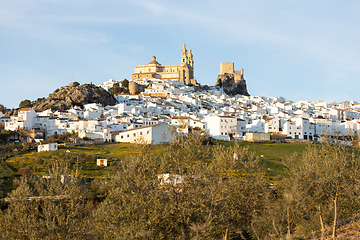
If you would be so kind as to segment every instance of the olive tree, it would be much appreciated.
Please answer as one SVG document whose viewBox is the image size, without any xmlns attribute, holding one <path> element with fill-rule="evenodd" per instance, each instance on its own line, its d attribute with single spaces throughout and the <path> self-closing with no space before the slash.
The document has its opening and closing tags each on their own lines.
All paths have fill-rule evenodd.
<svg viewBox="0 0 360 240">
<path fill-rule="evenodd" d="M 80 177 L 75 173 L 70 173 L 65 165 L 55 162 L 49 172 L 49 178 L 44 178 L 38 179 L 34 177 L 23 177 L 16 181 L 18 187 L 10 193 L 7 199 L 9 205 L 0 214 L 0 231 L 4 239 L 49 239 L 53 238 L 62 239 L 93 238 L 89 233 L 90 223 L 88 217 L 93 208 L 92 204 L 86 200 L 87 195 L 87 191 Z"/>
</svg>

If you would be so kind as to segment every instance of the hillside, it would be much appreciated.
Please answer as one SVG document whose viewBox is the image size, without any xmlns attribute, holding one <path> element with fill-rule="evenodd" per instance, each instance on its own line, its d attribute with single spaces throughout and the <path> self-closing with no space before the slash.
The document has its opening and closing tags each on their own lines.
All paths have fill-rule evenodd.
<svg viewBox="0 0 360 240">
<path fill-rule="evenodd" d="M 7 199 L 3 199 L 4 212 L 0 220 L 8 225 L 0 225 L 0 230 L 10 236 L 15 223 L 18 229 L 42 229 L 38 221 L 31 221 L 35 226 L 24 225 L 18 226 L 21 218 L 27 219 L 37 214 L 40 207 L 43 215 L 55 212 L 60 215 L 72 214 L 71 219 L 77 218 L 75 222 L 68 226 L 69 233 L 75 227 L 91 226 L 90 230 L 84 229 L 80 231 L 95 237 L 106 239 L 125 234 L 121 239 L 135 239 L 138 234 L 150 234 L 153 239 L 174 239 L 183 234 L 185 239 L 223 239 L 224 234 L 230 239 L 255 239 L 284 239 L 287 234 L 294 239 L 315 239 L 321 234 L 320 213 L 326 238 L 330 237 L 332 231 L 334 208 L 331 194 L 336 184 L 341 183 L 341 197 L 339 201 L 337 232 L 339 238 L 346 239 L 357 237 L 359 200 L 355 183 L 338 178 L 334 181 L 334 167 L 344 175 L 358 180 L 358 150 L 341 148 L 331 145 L 316 145 L 281 143 L 260 143 L 238 142 L 238 159 L 234 159 L 234 142 L 215 141 L 215 144 L 203 145 L 203 139 L 191 134 L 185 138 L 181 136 L 176 141 L 160 145 L 148 145 L 120 143 L 66 147 L 54 152 L 30 152 L 9 157 L 4 161 L 14 171 L 25 176 L 34 175 L 21 181 L 9 179 L 3 183 L 7 188 L 0 187 Z M 25 212 L 22 209 L 30 198 L 64 197 L 69 196 L 60 201 L 36 201 L 36 209 Z M 99 158 L 108 160 L 109 166 L 99 167 L 95 164 Z M 109 218 L 114 226 L 114 230 L 107 229 L 110 224 L 102 224 Z M 71 176 L 70 182 L 64 182 L 60 176 Z M 178 176 L 181 176 L 181 183 L 172 183 Z M 74 211 L 82 208 L 88 210 L 85 217 L 82 211 Z M 28 196 L 22 201 L 15 201 L 18 197 Z M 61 207 L 59 211 L 54 211 L 53 205 Z M 40 231 L 36 230 L 32 234 L 39 236 Z M 50 224 L 54 217 L 45 220 Z M 33 192 L 43 192 L 39 196 Z M 321 203 L 321 213 L 317 210 Z M 41 178 L 42 173 L 49 177 Z M 76 206 L 75 210 L 67 207 Z M 42 231 L 47 231 L 46 224 Z M 20 232 L 15 236 L 20 239 Z M 143 219 L 151 219 L 144 223 Z"/>
<path fill-rule="evenodd" d="M 72 108 L 74 106 L 82 106 L 88 103 L 98 103 L 104 105 L 116 105 L 117 101 L 112 94 L 102 88 L 96 86 L 92 84 L 86 84 L 80 85 L 76 82 L 68 86 L 61 87 L 60 89 L 56 89 L 53 93 L 49 94 L 48 98 L 40 98 L 35 101 L 31 102 L 31 107 L 38 111 L 42 111 L 47 109 L 58 110 L 64 110 Z"/>
</svg>

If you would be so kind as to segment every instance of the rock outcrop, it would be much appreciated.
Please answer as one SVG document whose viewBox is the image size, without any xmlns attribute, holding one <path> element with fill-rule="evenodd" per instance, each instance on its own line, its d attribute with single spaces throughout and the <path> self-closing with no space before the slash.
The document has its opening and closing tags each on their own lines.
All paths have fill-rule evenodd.
<svg viewBox="0 0 360 240">
<path fill-rule="evenodd" d="M 46 98 L 40 98 L 32 102 L 32 107 L 37 111 L 42 111 L 47 109 L 58 110 L 66 110 L 71 108 L 74 106 L 78 106 L 82 107 L 84 104 L 91 103 L 98 103 L 104 105 L 116 105 L 117 101 L 114 96 L 104 89 L 96 86 L 92 84 L 88 84 L 80 85 L 77 83 L 73 83 L 69 86 L 65 86 L 60 88 L 56 90 Z"/>
<path fill-rule="evenodd" d="M 231 73 L 220 73 L 217 78 L 217 81 L 215 85 L 223 88 L 224 92 L 231 96 L 237 95 L 238 94 L 248 96 L 250 96 L 247 90 L 246 82 L 245 79 L 241 78 L 240 80 L 236 80 L 235 74 Z"/>
</svg>

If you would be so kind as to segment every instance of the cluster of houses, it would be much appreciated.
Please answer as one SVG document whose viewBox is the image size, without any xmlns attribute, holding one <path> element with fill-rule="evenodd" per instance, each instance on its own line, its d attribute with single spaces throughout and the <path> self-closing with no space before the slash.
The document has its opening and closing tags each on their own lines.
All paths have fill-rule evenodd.
<svg viewBox="0 0 360 240">
<path fill-rule="evenodd" d="M 37 112 L 32 109 L 20 109 L 17 116 L 6 117 L 0 113 L 0 124 L 5 124 L 5 129 L 13 131 L 22 130 L 27 132 L 30 141 L 39 141 L 54 134 L 77 133 L 78 137 L 106 142 L 144 142 L 156 144 L 172 140 L 173 129 L 180 133 L 186 134 L 190 131 L 197 130 L 206 132 L 215 139 L 228 140 L 235 138 L 239 140 L 272 139 L 280 139 L 285 138 L 311 140 L 315 140 L 324 133 L 341 136 L 355 133 L 360 130 L 360 104 L 353 101 L 347 101 L 340 103 L 301 101 L 295 102 L 287 101 L 282 97 L 241 96 L 228 96 L 220 87 L 210 87 L 201 91 L 176 80 L 143 79 L 129 81 L 144 86 L 142 94 L 132 95 L 117 95 L 118 104 L 111 106 L 104 106 L 94 103 L 84 105 L 84 108 L 76 107 L 67 110 L 56 111 L 48 110 L 41 112 Z M 100 85 L 108 89 L 117 81 L 111 80 Z"/>
</svg>

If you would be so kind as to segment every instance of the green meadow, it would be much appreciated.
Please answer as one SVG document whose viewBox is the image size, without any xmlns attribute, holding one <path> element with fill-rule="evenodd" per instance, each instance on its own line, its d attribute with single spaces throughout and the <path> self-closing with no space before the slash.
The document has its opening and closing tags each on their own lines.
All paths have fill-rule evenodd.
<svg viewBox="0 0 360 240">
<path fill-rule="evenodd" d="M 138 152 L 134 144 L 124 143 L 108 143 L 104 144 L 91 145 L 68 147 L 61 147 L 58 151 L 50 152 L 32 152 L 12 157 L 6 159 L 6 163 L 15 171 L 21 168 L 30 168 L 32 175 L 37 175 L 46 174 L 47 169 L 51 166 L 52 162 L 64 160 L 69 164 L 70 169 L 78 167 L 84 177 L 93 178 L 105 177 L 112 174 L 117 161 L 124 159 Z M 296 152 L 299 157 L 308 146 L 307 144 L 295 143 L 276 143 L 270 142 L 266 143 L 238 142 L 239 149 L 246 147 L 258 157 L 262 160 L 268 176 L 269 180 L 275 181 L 279 178 L 288 177 L 287 169 L 284 161 Z M 166 150 L 166 144 L 162 145 L 152 145 L 149 150 L 153 154 L 159 154 Z M 96 166 L 96 158 L 107 158 L 109 167 L 100 167 Z M 218 144 L 228 148 L 233 148 L 235 144 L 233 141 L 229 142 L 225 141 L 214 141 L 215 145 Z M 1 176 L 11 176 L 12 174 L 8 168 L 2 164 L 0 170 Z M 202 146 L 202 148 L 212 148 L 213 144 L 209 146 Z"/>
</svg>

